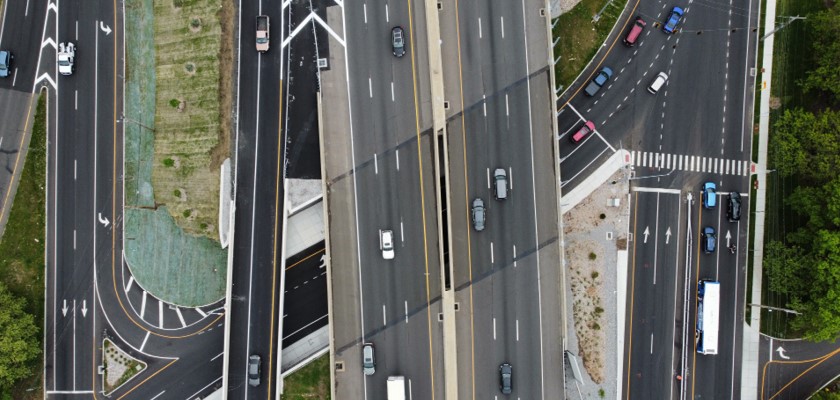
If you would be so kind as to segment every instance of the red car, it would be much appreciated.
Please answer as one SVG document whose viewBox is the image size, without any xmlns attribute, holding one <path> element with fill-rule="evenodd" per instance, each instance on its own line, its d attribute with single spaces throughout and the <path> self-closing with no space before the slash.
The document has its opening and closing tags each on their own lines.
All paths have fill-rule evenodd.
<svg viewBox="0 0 840 400">
<path fill-rule="evenodd" d="M 573 135 L 572 134 L 571 139 L 572 143 L 578 143 L 582 141 L 586 136 L 595 130 L 595 124 L 591 121 L 586 121 L 582 127 Z"/>
</svg>

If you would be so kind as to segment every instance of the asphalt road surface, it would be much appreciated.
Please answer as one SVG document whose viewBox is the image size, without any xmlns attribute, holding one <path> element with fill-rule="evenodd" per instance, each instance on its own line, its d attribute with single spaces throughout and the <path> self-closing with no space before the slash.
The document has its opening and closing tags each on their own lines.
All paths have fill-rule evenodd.
<svg viewBox="0 0 840 400">
<path fill-rule="evenodd" d="M 288 10 L 283 10 L 276 4 L 259 1 L 240 3 L 240 26 L 237 118 L 236 211 L 234 246 L 230 330 L 227 395 L 235 399 L 258 399 L 273 398 L 278 390 L 278 358 L 280 338 L 282 332 L 279 303 L 283 285 L 282 253 L 281 244 L 284 177 L 284 154 L 285 134 L 281 125 L 283 93 L 286 92 L 283 63 L 289 60 L 281 44 L 288 28 Z M 255 51 L 255 19 L 257 15 L 269 15 L 271 36 L 270 50 L 264 54 Z M 251 355 L 261 356 L 260 386 L 253 387 L 248 384 L 248 362 Z"/>
<path fill-rule="evenodd" d="M 688 266 L 685 251 L 697 252 L 700 226 L 711 225 L 717 228 L 720 241 L 727 233 L 745 249 L 749 198 L 744 197 L 743 224 L 726 223 L 723 206 L 708 212 L 699 212 L 699 188 L 704 181 L 715 181 L 720 192 L 747 192 L 751 144 L 757 1 L 740 6 L 693 3 L 666 3 L 641 0 L 630 4 L 593 64 L 560 100 L 559 123 L 563 193 L 568 193 L 620 147 L 632 151 L 633 189 L 650 188 L 650 193 L 634 193 L 632 272 L 626 344 L 624 390 L 626 398 L 675 398 L 682 389 L 686 395 L 708 398 L 738 398 L 740 385 L 741 327 L 745 270 L 743 251 L 734 257 L 725 251 L 712 255 L 694 254 Z M 720 312 L 719 355 L 701 356 L 692 351 L 697 278 L 717 277 L 724 288 Z M 581 90 L 598 71 L 608 65 L 615 73 L 594 97 L 587 97 Z M 676 35 L 667 35 L 660 28 L 673 6 L 682 6 L 686 11 Z M 625 47 L 621 41 L 638 15 L 649 23 L 634 48 Z M 593 121 L 597 130 L 577 145 L 568 139 L 586 121 Z M 659 71 L 669 75 L 668 83 L 654 95 L 646 90 Z M 688 217 L 691 217 L 692 248 L 685 248 Z M 686 194 L 692 193 L 696 202 L 686 209 Z M 664 244 L 668 227 L 672 228 L 669 244 Z M 686 377 L 680 382 L 673 382 L 677 373 Z M 647 244 L 643 239 L 649 229 Z"/>
<path fill-rule="evenodd" d="M 545 19 L 538 12 L 543 3 L 536 1 L 492 1 L 488 2 L 461 2 L 444 8 L 440 15 L 446 98 L 452 103 L 447 111 L 452 202 L 448 209 L 452 219 L 454 285 L 459 306 L 457 325 L 459 398 L 493 398 L 499 395 L 499 367 L 503 362 L 513 365 L 513 396 L 525 399 L 563 399 L 564 381 L 561 333 L 560 268 L 556 183 L 554 161 L 551 104 Z M 486 227 L 481 233 L 474 230 L 470 211 L 475 198 L 482 199 L 486 208 Z M 494 200 L 495 169 L 503 169 L 507 176 L 508 200 Z"/>
<path fill-rule="evenodd" d="M 774 339 L 762 334 L 759 349 L 759 400 L 775 399 L 784 400 L 804 399 L 809 397 L 825 385 L 837 379 L 840 374 L 840 345 L 836 342 L 824 342 L 814 343 L 801 340 L 790 340 Z"/>
</svg>

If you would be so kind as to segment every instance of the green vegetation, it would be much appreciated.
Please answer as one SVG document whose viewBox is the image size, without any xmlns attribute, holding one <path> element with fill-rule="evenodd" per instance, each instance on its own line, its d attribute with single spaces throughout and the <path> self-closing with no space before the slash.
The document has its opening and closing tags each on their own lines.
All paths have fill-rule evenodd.
<svg viewBox="0 0 840 400">
<path fill-rule="evenodd" d="M 284 379 L 284 392 L 281 396 L 281 400 L 306 400 L 311 399 L 328 400 L 331 398 L 330 393 L 330 372 L 329 368 L 330 358 L 328 353 L 303 368 L 290 375 Z"/>
<path fill-rule="evenodd" d="M 840 45 L 840 13 L 837 7 L 823 12 L 824 3 L 820 1 L 785 0 L 780 2 L 779 15 L 805 15 L 809 18 L 804 24 L 798 21 L 777 33 L 774 60 L 773 92 L 775 105 L 771 118 L 773 122 L 768 150 L 769 168 L 774 172 L 769 176 L 764 271 L 767 277 L 763 304 L 794 309 L 802 314 L 794 318 L 785 313 L 762 311 L 762 331 L 780 337 L 802 336 L 813 341 L 830 340 L 840 337 L 840 294 L 836 289 L 840 284 L 840 179 L 835 172 L 840 165 L 840 110 L 831 108 L 840 98 L 840 87 L 825 84 L 829 76 L 840 77 Z"/>
<path fill-rule="evenodd" d="M 626 4 L 628 0 L 582 0 L 579 4 L 553 21 L 552 35 L 554 40 L 559 39 L 554 49 L 554 58 L 561 57 L 555 67 L 557 85 L 564 88 L 573 82 L 577 76 L 595 55 L 598 50 L 609 34 Z M 606 4 L 607 6 L 597 22 L 593 22 L 593 18 Z"/>
<path fill-rule="evenodd" d="M 0 392 L 10 391 L 19 380 L 30 377 L 35 374 L 41 352 L 38 330 L 32 314 L 26 311 L 26 300 L 11 293 L 5 285 L 0 283 L 0 332 Z"/>
<path fill-rule="evenodd" d="M 216 223 L 219 210 L 220 166 L 230 153 L 231 80 L 233 64 L 233 3 L 216 0 L 175 0 L 154 2 L 155 107 L 154 158 L 152 177 L 155 204 L 164 204 L 178 226 L 189 234 L 209 237 L 218 242 L 218 231 L 200 228 Z M 179 188 L 191 195 L 184 202 L 172 193 Z"/>
<path fill-rule="evenodd" d="M 40 388 L 41 359 L 44 298 L 44 265 L 46 158 L 46 111 L 45 96 L 41 96 L 38 100 L 29 146 L 18 187 L 3 237 L 0 241 L 0 398 L 32 399 L 45 397 L 39 389 L 28 393 L 27 388 Z"/>
</svg>

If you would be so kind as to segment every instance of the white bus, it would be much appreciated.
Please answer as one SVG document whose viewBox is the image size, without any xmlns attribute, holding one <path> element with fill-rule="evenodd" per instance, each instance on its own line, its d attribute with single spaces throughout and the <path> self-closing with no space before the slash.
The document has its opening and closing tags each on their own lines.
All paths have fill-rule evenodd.
<svg viewBox="0 0 840 400">
<path fill-rule="evenodd" d="M 719 319 L 720 297 L 720 283 L 715 281 L 701 280 L 698 284 L 698 296 L 696 336 L 696 349 L 698 353 L 705 354 L 717 354 Z"/>
</svg>

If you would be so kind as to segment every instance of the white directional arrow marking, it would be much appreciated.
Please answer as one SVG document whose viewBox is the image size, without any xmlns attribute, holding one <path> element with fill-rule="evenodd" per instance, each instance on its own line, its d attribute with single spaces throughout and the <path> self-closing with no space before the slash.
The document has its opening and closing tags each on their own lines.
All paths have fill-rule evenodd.
<svg viewBox="0 0 840 400">
<path fill-rule="evenodd" d="M 666 243 L 664 244 L 668 244 L 669 242 L 670 237 L 672 233 L 670 227 L 668 227 L 666 233 Z"/>
<path fill-rule="evenodd" d="M 85 316 L 86 318 L 86 313 L 88 310 L 86 306 L 86 300 L 83 300 L 83 305 L 81 310 L 84 318 Z"/>
<path fill-rule="evenodd" d="M 109 225 L 109 221 L 107 218 L 103 218 L 101 214 L 102 213 L 98 213 L 98 221 L 106 227 Z"/>
<path fill-rule="evenodd" d="M 63 316 L 66 316 L 68 310 L 68 306 L 67 305 L 66 299 L 63 300 L 63 305 L 62 310 Z"/>
<path fill-rule="evenodd" d="M 731 246 L 730 245 L 731 234 L 729 230 L 727 230 L 726 236 L 725 236 L 727 244 L 727 247 Z"/>
<path fill-rule="evenodd" d="M 785 350 L 780 346 L 775 350 L 779 353 L 779 355 L 780 357 L 787 360 L 787 359 L 791 359 L 789 357 L 784 355 Z"/>
<path fill-rule="evenodd" d="M 110 34 L 111 32 L 111 28 L 106 25 L 105 25 L 103 21 L 100 21 L 100 29 L 107 34 L 106 35 L 106 36 Z"/>
<path fill-rule="evenodd" d="M 649 228 L 650 227 L 646 227 L 645 231 L 643 232 L 644 236 L 644 243 L 646 243 L 648 239 L 649 233 L 650 235 Z"/>
<path fill-rule="evenodd" d="M 319 269 L 321 269 L 325 268 L 325 255 L 322 255 L 320 259 L 321 265 L 320 263 Z"/>
</svg>

